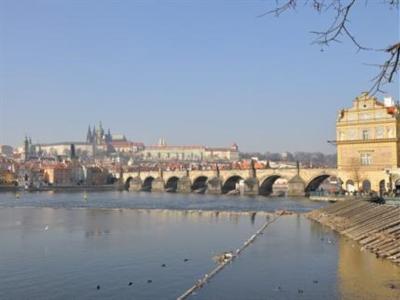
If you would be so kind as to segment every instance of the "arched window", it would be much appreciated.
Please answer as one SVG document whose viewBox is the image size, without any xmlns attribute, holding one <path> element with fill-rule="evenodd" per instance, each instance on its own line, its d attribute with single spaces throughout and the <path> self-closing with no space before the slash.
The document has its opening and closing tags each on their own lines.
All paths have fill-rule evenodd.
<svg viewBox="0 0 400 300">
<path fill-rule="evenodd" d="M 367 193 L 371 191 L 371 184 L 369 180 L 364 180 L 362 183 L 362 191 Z"/>
</svg>

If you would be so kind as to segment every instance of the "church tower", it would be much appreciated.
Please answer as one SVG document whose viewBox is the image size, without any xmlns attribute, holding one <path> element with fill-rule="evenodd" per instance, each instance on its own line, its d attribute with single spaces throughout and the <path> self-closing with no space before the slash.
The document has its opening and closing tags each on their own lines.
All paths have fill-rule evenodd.
<svg viewBox="0 0 400 300">
<path fill-rule="evenodd" d="M 101 120 L 99 123 L 99 128 L 97 134 L 97 142 L 98 144 L 102 144 L 104 136 L 104 131 Z"/>
<path fill-rule="evenodd" d="M 30 150 L 29 141 L 27 136 L 26 135 L 24 142 L 24 160 L 27 161 L 29 160 Z"/>
<path fill-rule="evenodd" d="M 86 142 L 88 143 L 92 143 L 93 141 L 93 136 L 90 125 L 89 124 L 87 135 Z"/>
</svg>

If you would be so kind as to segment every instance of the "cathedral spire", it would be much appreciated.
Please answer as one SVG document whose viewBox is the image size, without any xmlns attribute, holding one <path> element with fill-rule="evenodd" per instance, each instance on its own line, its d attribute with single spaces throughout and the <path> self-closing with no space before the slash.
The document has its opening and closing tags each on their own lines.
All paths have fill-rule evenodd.
<svg viewBox="0 0 400 300">
<path fill-rule="evenodd" d="M 86 139 L 87 143 L 91 143 L 92 141 L 92 134 L 90 125 L 89 125 L 87 134 L 87 138 Z"/>
<path fill-rule="evenodd" d="M 104 135 L 104 130 L 102 125 L 102 121 L 100 121 L 99 124 L 99 138 L 102 139 Z"/>
</svg>

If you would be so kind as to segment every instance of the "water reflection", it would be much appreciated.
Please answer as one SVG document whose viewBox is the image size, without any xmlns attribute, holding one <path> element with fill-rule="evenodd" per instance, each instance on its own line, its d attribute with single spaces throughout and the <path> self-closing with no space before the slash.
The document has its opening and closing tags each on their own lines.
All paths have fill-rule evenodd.
<svg viewBox="0 0 400 300">
<path fill-rule="evenodd" d="M 338 270 L 338 281 L 340 293 L 346 299 L 361 299 L 370 300 L 379 299 L 400 299 L 400 269 L 390 262 L 376 259 L 372 254 L 365 251 L 361 251 L 359 246 L 352 241 L 342 238 L 339 242 L 338 249 L 339 253 Z"/>
</svg>

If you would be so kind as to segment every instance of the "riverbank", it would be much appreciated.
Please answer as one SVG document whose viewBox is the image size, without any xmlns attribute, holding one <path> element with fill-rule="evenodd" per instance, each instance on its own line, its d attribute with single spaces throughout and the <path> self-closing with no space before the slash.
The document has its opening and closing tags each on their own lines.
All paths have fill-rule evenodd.
<svg viewBox="0 0 400 300">
<path fill-rule="evenodd" d="M 358 200 L 337 203 L 330 206 L 315 210 L 307 214 L 308 218 L 327 226 L 353 240 L 358 242 L 363 250 L 367 250 L 375 254 L 377 258 L 381 258 L 386 259 L 400 266 L 400 207 L 396 207 L 388 205 L 384 205 Z"/>
<path fill-rule="evenodd" d="M 351 201 L 357 200 L 368 201 L 378 202 L 383 200 L 382 199 L 376 196 L 345 196 L 325 195 L 310 195 L 308 199 L 315 201 L 336 202 Z"/>
<path fill-rule="evenodd" d="M 18 186 L 10 185 L 0 185 L 0 193 L 3 192 L 17 192 L 20 188 Z"/>
<path fill-rule="evenodd" d="M 18 186 L 0 186 L 0 192 L 17 192 L 21 191 L 34 192 L 47 192 L 51 191 L 56 192 L 82 192 L 86 191 L 88 192 L 115 191 L 120 189 L 120 186 L 116 184 L 112 185 L 85 185 L 63 186 L 44 186 L 39 188 L 33 187 L 26 189 L 22 187 Z"/>
</svg>

